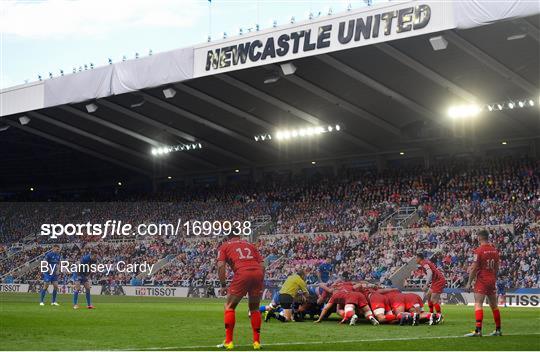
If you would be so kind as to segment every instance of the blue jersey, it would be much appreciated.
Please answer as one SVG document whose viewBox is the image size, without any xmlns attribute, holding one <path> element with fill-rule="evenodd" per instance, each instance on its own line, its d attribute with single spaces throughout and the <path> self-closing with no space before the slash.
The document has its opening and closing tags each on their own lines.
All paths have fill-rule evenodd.
<svg viewBox="0 0 540 352">
<path fill-rule="evenodd" d="M 323 263 L 319 266 L 319 270 L 321 279 L 322 282 L 326 282 L 329 281 L 330 277 L 330 274 L 333 269 L 333 268 L 332 264 L 327 263 Z"/>
<path fill-rule="evenodd" d="M 506 292 L 507 284 L 505 280 L 500 280 L 496 282 L 497 290 L 497 291 L 499 295 L 504 295 Z"/>
<path fill-rule="evenodd" d="M 43 280 L 46 282 L 51 282 L 58 281 L 58 274 L 60 270 L 60 262 L 61 258 L 59 253 L 56 253 L 51 251 L 46 253 L 43 260 L 47 262 L 48 266 L 48 271 L 43 273 Z"/>
<path fill-rule="evenodd" d="M 79 266 L 78 271 L 74 273 L 73 272 L 72 279 L 74 281 L 79 281 L 80 283 L 84 283 L 88 281 L 88 277 L 90 273 L 86 268 L 86 266 Z M 80 264 L 82 264 L 89 265 L 94 263 L 95 262 L 92 258 L 90 254 L 86 254 L 81 257 Z"/>
</svg>

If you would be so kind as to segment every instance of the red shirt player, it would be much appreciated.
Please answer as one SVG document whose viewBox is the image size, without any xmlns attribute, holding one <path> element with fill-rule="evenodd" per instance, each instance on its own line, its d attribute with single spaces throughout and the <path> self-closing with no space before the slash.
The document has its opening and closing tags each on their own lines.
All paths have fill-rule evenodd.
<svg viewBox="0 0 540 352">
<path fill-rule="evenodd" d="M 497 303 L 496 288 L 496 281 L 499 265 L 499 255 L 498 251 L 493 245 L 489 243 L 489 234 L 487 230 L 481 230 L 478 234 L 478 238 L 480 245 L 474 252 L 474 261 L 469 272 L 469 279 L 466 287 L 470 289 L 472 285 L 472 281 L 476 279 L 474 287 L 476 328 L 475 331 L 464 336 L 475 337 L 482 336 L 483 306 L 486 296 L 492 311 L 496 327 L 495 331 L 490 334 L 492 336 L 502 336 L 501 329 L 501 318 Z"/>
<path fill-rule="evenodd" d="M 421 266 L 426 272 L 426 283 L 422 289 L 426 292 L 425 299 L 427 299 L 430 312 L 431 313 L 435 312 L 439 314 L 437 323 L 442 322 L 443 318 L 441 313 L 440 300 L 440 296 L 444 289 L 446 285 L 446 281 L 444 276 L 434 263 L 429 260 L 425 259 L 424 254 L 418 252 L 416 259 L 417 264 Z"/>
<path fill-rule="evenodd" d="M 233 341 L 233 334 L 235 323 L 235 308 L 243 297 L 248 293 L 248 302 L 250 313 L 251 324 L 253 332 L 253 349 L 260 349 L 260 338 L 261 316 L 259 309 L 264 283 L 264 268 L 263 259 L 254 245 L 237 236 L 231 235 L 220 247 L 218 253 L 218 274 L 221 285 L 220 295 L 227 295 L 227 300 L 225 307 L 224 319 L 226 332 L 226 337 L 224 343 L 217 346 L 229 350 L 234 348 Z M 226 266 L 228 263 L 234 274 L 233 279 L 228 289 L 226 287 Z"/>
<path fill-rule="evenodd" d="M 355 325 L 358 318 L 356 311 L 362 311 L 367 319 L 374 325 L 378 325 L 379 323 L 375 318 L 369 306 L 366 298 L 362 293 L 345 290 L 341 290 L 333 293 L 330 299 L 322 310 L 318 320 L 314 323 L 319 323 L 326 315 L 334 305 L 338 306 L 336 310 L 339 312 L 343 309 L 342 316 L 343 320 L 339 323 L 342 324 L 349 320 L 350 325 Z"/>
</svg>

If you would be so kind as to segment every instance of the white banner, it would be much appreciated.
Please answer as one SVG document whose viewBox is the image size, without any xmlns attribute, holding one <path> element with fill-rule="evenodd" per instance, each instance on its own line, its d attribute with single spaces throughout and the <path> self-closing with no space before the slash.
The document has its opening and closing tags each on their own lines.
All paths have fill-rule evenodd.
<svg viewBox="0 0 540 352">
<path fill-rule="evenodd" d="M 58 293 L 61 294 L 73 294 L 73 290 L 74 288 L 72 284 L 68 284 L 70 285 L 58 285 L 59 289 Z M 90 291 L 92 295 L 100 295 L 102 291 L 102 286 L 100 285 L 91 285 L 91 287 Z M 53 285 L 49 285 L 48 290 L 49 293 L 52 293 L 53 289 Z M 81 284 L 81 290 L 83 290 L 84 292 L 84 288 Z"/>
<path fill-rule="evenodd" d="M 29 291 L 29 285 L 27 284 L 0 284 L 0 292 L 5 293 L 25 293 Z"/>
<path fill-rule="evenodd" d="M 188 295 L 189 288 L 185 287 L 167 287 L 145 286 L 123 286 L 123 290 L 126 296 L 138 296 L 161 297 L 187 297 Z"/>
<path fill-rule="evenodd" d="M 194 77 L 203 76 L 311 56 L 403 38 L 455 28 L 452 3 L 448 1 L 413 1 L 399 4 L 391 3 L 339 14 L 283 27 L 279 30 L 273 29 L 252 33 L 215 43 L 211 43 L 195 47 L 194 56 Z"/>
</svg>

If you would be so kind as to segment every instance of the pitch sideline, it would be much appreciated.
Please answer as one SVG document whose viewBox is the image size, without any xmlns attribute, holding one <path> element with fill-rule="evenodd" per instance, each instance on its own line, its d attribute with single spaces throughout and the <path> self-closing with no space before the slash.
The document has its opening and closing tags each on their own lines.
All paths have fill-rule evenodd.
<svg viewBox="0 0 540 352">
<path fill-rule="evenodd" d="M 454 336 L 443 336 L 421 337 L 386 338 L 370 339 L 361 339 L 341 340 L 340 343 L 372 342 L 397 341 L 422 340 L 429 339 L 449 339 L 466 338 L 462 335 L 456 335 Z M 198 349 L 215 349 L 217 345 L 200 345 L 198 346 L 185 346 L 163 347 L 133 348 L 135 349 L 116 349 L 111 351 L 127 351 L 140 350 L 144 351 L 161 350 L 175 350 Z M 265 343 L 261 346 L 301 345 L 320 345 L 337 343 L 334 341 L 317 341 L 301 342 L 295 341 L 297 342 L 287 342 Z M 540 333 L 535 333 L 521 334 L 505 334 L 502 336 L 527 336 L 540 335 Z M 248 347 L 252 344 L 242 344 L 234 346 L 238 347 Z M 484 336 L 483 338 L 489 337 L 491 336 Z"/>
</svg>

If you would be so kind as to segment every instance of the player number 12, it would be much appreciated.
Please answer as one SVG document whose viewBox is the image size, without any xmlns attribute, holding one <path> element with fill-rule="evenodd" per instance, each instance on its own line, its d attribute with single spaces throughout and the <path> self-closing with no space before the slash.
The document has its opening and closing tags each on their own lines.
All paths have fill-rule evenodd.
<svg viewBox="0 0 540 352">
<path fill-rule="evenodd" d="M 239 255 L 239 259 L 253 259 L 253 257 L 250 249 L 246 247 L 242 250 L 241 248 L 236 248 L 236 252 L 237 251 Z M 244 255 L 243 250 L 246 251 L 246 255 Z"/>
</svg>

